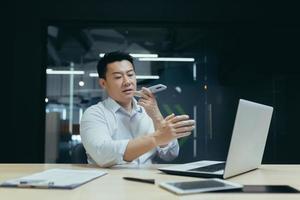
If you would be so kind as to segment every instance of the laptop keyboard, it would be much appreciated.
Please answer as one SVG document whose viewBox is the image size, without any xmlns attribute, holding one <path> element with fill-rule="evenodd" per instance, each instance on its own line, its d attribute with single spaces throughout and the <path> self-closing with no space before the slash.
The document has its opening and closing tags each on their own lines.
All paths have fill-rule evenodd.
<svg viewBox="0 0 300 200">
<path fill-rule="evenodd" d="M 216 163 L 218 164 L 214 164 L 202 167 L 191 169 L 187 171 L 194 171 L 209 172 L 213 172 L 217 171 L 222 170 L 225 168 L 225 163 Z"/>
</svg>

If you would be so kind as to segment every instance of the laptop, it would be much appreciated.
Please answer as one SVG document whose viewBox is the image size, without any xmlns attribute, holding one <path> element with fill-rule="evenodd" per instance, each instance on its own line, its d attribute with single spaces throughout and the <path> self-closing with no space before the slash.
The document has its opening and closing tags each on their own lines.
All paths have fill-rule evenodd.
<svg viewBox="0 0 300 200">
<path fill-rule="evenodd" d="M 246 100 L 240 99 L 239 102 L 234 125 L 230 144 L 226 162 L 220 161 L 205 160 L 184 164 L 174 165 L 167 167 L 159 168 L 159 170 L 168 174 L 190 176 L 208 178 L 219 178 L 226 179 L 258 168 L 261 164 L 270 124 L 273 111 L 273 107 L 264 105 Z"/>
</svg>

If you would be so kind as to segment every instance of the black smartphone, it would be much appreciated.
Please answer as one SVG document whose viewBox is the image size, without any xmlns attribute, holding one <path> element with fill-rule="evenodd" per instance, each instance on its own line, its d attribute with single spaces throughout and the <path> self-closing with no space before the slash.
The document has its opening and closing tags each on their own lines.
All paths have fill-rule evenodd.
<svg viewBox="0 0 300 200">
<path fill-rule="evenodd" d="M 286 185 L 244 185 L 243 189 L 243 192 L 248 193 L 299 193 L 299 190 L 296 189 L 290 186 Z"/>
<path fill-rule="evenodd" d="M 235 190 L 227 191 L 220 191 L 222 192 L 226 192 L 243 193 L 300 193 L 300 191 L 288 185 L 244 185 L 243 188 Z"/>
</svg>

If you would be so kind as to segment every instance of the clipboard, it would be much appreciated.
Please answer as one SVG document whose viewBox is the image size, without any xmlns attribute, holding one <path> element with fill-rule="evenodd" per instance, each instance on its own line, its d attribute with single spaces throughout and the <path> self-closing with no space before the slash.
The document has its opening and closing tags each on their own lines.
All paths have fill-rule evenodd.
<svg viewBox="0 0 300 200">
<path fill-rule="evenodd" d="M 0 187 L 24 188 L 31 188 L 52 189 L 73 189 L 93 180 L 100 177 L 108 173 L 100 170 L 84 170 L 62 169 L 51 169 L 41 172 L 15 179 L 8 180 L 0 183 Z"/>
</svg>

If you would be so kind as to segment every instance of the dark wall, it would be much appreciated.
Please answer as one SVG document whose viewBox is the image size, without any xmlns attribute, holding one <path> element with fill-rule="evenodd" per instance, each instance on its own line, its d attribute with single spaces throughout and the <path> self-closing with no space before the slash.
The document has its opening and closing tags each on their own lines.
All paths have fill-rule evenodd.
<svg viewBox="0 0 300 200">
<path fill-rule="evenodd" d="M 167 0 L 163 1 L 118 1 L 114 0 L 106 1 L 63 1 L 45 0 L 43 1 L 13 1 L 2 17 L 5 21 L 3 29 L 4 33 L 2 50 L 4 51 L 4 62 L 1 68 L 5 70 L 2 76 L 2 100 L 2 123 L 0 153 L 1 151 L 0 162 L 43 162 L 44 146 L 44 108 L 45 86 L 45 53 L 44 49 L 45 41 L 45 25 L 52 21 L 72 22 L 119 23 L 137 23 L 144 24 L 148 22 L 160 24 L 166 24 L 171 23 L 180 25 L 189 24 L 222 25 L 239 23 L 240 24 L 256 24 L 260 26 L 277 24 L 299 26 L 298 5 L 283 4 L 254 2 L 248 3 L 221 1 L 207 1 L 202 3 L 198 0 L 192 1 Z M 293 96 L 296 91 L 289 88 L 286 95 L 291 98 L 287 100 L 287 113 L 295 111 L 290 105 L 298 103 L 299 95 L 294 100 Z M 296 125 L 297 121 L 292 114 L 287 131 L 298 131 Z M 297 77 L 286 83 L 287 87 L 299 85 Z M 288 137 L 283 145 L 283 154 L 292 152 L 284 152 L 284 148 L 289 143 L 296 144 L 293 139 Z M 285 72 L 290 70 L 286 68 Z"/>
</svg>

